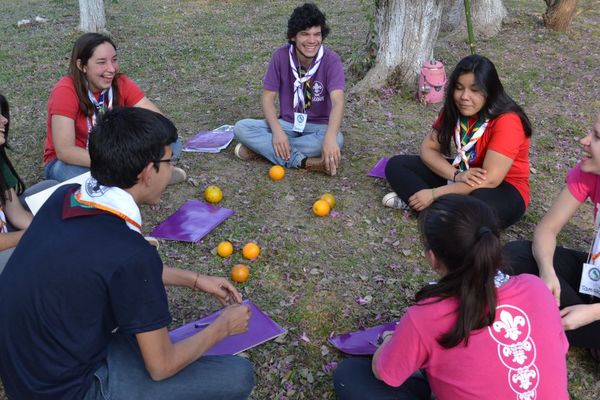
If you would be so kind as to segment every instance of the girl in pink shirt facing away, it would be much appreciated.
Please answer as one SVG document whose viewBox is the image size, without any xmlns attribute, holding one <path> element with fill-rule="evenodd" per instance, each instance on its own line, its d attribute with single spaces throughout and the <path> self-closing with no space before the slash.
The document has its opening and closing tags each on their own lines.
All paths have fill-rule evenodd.
<svg viewBox="0 0 600 400">
<path fill-rule="evenodd" d="M 567 342 L 553 297 L 539 278 L 531 275 L 512 277 L 503 272 L 502 249 L 496 217 L 491 209 L 480 200 L 470 196 L 451 194 L 439 198 L 420 214 L 419 221 L 427 262 L 440 277 L 439 281 L 423 287 L 416 295 L 416 304 L 409 308 L 394 330 L 382 334 L 382 343 L 371 360 L 366 358 L 350 358 L 341 363 L 334 376 L 334 385 L 339 399 L 430 399 L 433 393 L 438 400 L 513 399 L 568 399 L 566 364 Z"/>
</svg>

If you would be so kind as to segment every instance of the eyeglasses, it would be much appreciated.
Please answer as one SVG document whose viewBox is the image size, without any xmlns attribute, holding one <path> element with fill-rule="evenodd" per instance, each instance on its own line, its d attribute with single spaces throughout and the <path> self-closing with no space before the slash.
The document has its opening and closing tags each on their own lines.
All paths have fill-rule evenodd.
<svg viewBox="0 0 600 400">
<path fill-rule="evenodd" d="M 172 158 L 168 159 L 164 159 L 152 161 L 156 164 L 162 163 L 163 162 L 168 163 L 173 166 L 176 166 L 179 160 L 178 158 Z"/>
</svg>

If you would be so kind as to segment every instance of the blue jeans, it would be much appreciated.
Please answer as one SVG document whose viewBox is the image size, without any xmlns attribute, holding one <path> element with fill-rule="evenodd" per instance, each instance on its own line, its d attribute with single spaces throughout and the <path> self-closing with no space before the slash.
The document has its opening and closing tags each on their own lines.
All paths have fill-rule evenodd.
<svg viewBox="0 0 600 400">
<path fill-rule="evenodd" d="M 255 383 L 254 370 L 251 363 L 242 357 L 234 356 L 204 356 L 186 367 L 174 376 L 161 381 L 153 381 L 146 370 L 137 342 L 134 336 L 116 334 L 109 346 L 107 358 L 104 363 L 95 373 L 92 385 L 83 400 L 119 400 L 124 399 L 131 400 L 176 399 L 235 400 L 247 399 Z"/>
<path fill-rule="evenodd" d="M 304 158 L 311 157 L 317 157 L 321 155 L 323 142 L 328 126 L 324 124 L 307 123 L 303 133 L 293 132 L 293 124 L 282 119 L 278 119 L 282 128 L 288 137 L 291 151 L 289 160 L 285 160 L 276 156 L 273 146 L 272 139 L 272 132 L 266 120 L 246 119 L 237 122 L 234 127 L 234 133 L 237 140 L 255 152 L 261 155 L 273 163 L 290 168 L 298 168 Z M 337 142 L 341 149 L 343 143 L 343 136 L 341 132 L 337 132 Z"/>
<path fill-rule="evenodd" d="M 333 382 L 337 400 L 429 400 L 433 399 L 427 379 L 419 370 L 411 376 L 399 387 L 393 387 L 377 379 L 372 372 L 372 362 L 370 358 L 362 357 L 350 357 L 341 362 L 334 373 Z"/>
<path fill-rule="evenodd" d="M 66 163 L 58 159 L 54 159 L 44 166 L 44 172 L 46 179 L 51 179 L 62 182 L 80 175 L 89 171 L 90 168 Z M 179 136 L 175 142 L 171 144 L 173 154 L 173 158 L 179 158 L 182 151 L 182 144 Z"/>
</svg>

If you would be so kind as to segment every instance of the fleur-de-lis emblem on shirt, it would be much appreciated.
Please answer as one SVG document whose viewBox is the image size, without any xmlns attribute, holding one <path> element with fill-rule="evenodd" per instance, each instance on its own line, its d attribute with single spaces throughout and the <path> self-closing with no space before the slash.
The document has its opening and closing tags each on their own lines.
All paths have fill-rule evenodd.
<svg viewBox="0 0 600 400">
<path fill-rule="evenodd" d="M 505 331 L 504 337 L 513 340 L 517 340 L 522 333 L 518 326 L 525 326 L 525 320 L 522 316 L 518 316 L 513 318 L 512 314 L 505 310 L 502 310 L 500 314 L 500 321 L 493 322 L 493 329 L 497 332 Z"/>
</svg>

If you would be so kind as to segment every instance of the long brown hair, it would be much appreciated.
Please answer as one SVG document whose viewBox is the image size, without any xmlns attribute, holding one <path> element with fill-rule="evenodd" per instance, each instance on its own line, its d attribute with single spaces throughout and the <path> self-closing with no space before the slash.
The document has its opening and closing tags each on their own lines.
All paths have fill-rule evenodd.
<svg viewBox="0 0 600 400">
<path fill-rule="evenodd" d="M 5 143 L 0 146 L 0 157 L 8 167 L 11 173 L 16 177 L 17 185 L 15 188 L 17 195 L 22 194 L 25 188 L 25 186 L 9 159 L 6 153 L 6 148 L 10 149 L 8 143 L 8 139 L 10 120 L 9 104 L 4 95 L 0 94 L 0 112 L 8 121 L 5 126 L 5 130 L 4 135 L 5 139 Z M 2 205 L 6 204 L 7 198 L 6 194 L 9 189 L 11 189 L 8 185 L 2 173 L 0 173 L 0 202 Z M 13 201 L 9 197 L 8 200 Z"/>
<path fill-rule="evenodd" d="M 458 299 L 459 305 L 456 311 L 456 324 L 438 339 L 438 343 L 445 348 L 451 348 L 463 342 L 467 343 L 471 331 L 491 325 L 495 318 L 496 300 L 495 275 L 502 261 L 502 250 L 496 218 L 493 211 L 484 202 L 471 196 L 451 194 L 442 196 L 431 204 L 419 217 L 420 230 L 425 248 L 432 251 L 448 272 L 437 283 L 423 287 L 416 295 L 416 301 L 433 299 L 419 304 L 428 304 L 450 298 Z"/>
<path fill-rule="evenodd" d="M 110 43 L 116 52 L 117 48 L 115 44 L 108 36 L 97 33 L 85 33 L 77 39 L 73 47 L 69 67 L 69 72 L 73 79 L 77 95 L 80 103 L 80 107 L 87 117 L 91 117 L 95 111 L 95 107 L 88 97 L 88 86 L 86 77 L 81 68 L 86 65 L 97 47 L 104 43 Z M 113 104 L 118 105 L 118 77 L 121 73 L 117 72 L 112 82 L 113 94 Z M 79 60 L 80 68 L 78 65 Z"/>
</svg>

